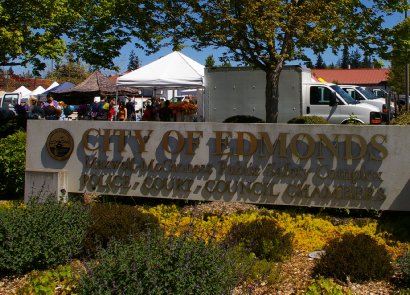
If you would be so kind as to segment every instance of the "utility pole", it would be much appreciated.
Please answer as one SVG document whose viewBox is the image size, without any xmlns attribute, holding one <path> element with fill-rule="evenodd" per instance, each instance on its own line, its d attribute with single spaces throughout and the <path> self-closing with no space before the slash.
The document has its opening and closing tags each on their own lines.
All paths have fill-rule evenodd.
<svg viewBox="0 0 410 295">
<path fill-rule="evenodd" d="M 409 112 L 409 67 L 408 58 L 407 58 L 406 59 L 405 76 L 405 91 L 406 111 Z M 406 49 L 406 53 L 405 51 L 406 57 L 408 57 L 407 55 L 409 54 L 409 49 Z M 405 11 L 405 19 L 407 19 L 407 8 Z"/>
</svg>

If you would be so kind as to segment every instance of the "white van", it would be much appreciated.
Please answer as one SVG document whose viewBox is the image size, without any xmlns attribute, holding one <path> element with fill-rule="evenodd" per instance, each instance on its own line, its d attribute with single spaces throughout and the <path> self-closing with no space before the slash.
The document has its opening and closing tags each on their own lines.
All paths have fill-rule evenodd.
<svg viewBox="0 0 410 295">
<path fill-rule="evenodd" d="M 16 104 L 20 104 L 22 100 L 22 95 L 19 91 L 18 93 L 5 93 L 1 99 L 0 102 L 0 107 L 1 109 L 10 110 L 14 111 L 14 107 Z"/>
<path fill-rule="evenodd" d="M 388 110 L 386 102 L 386 98 L 376 97 L 372 92 L 368 90 L 364 87 L 355 85 L 339 85 L 342 89 L 348 93 L 353 99 L 367 103 L 378 107 L 382 114 L 382 118 L 384 122 L 388 122 Z M 394 118 L 395 112 L 394 103 L 391 103 L 390 108 L 390 119 Z"/>
</svg>

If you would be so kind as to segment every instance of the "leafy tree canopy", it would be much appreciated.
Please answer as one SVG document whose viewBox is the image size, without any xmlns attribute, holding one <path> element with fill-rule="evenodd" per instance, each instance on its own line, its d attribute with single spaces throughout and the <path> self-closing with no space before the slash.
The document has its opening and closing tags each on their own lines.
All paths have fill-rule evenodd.
<svg viewBox="0 0 410 295">
<path fill-rule="evenodd" d="M 119 56 L 121 48 L 126 44 L 134 40 L 141 40 L 142 44 L 136 42 L 135 47 L 145 49 L 147 53 L 157 50 L 161 40 L 166 36 L 159 33 L 164 25 L 161 12 L 158 8 L 155 1 L 138 0 L 134 1 L 124 0 L 28 0 L 24 1 L 2 0 L 0 6 L 0 65 L 5 66 L 19 65 L 24 66 L 31 64 L 36 71 L 43 70 L 45 66 L 44 60 L 48 59 L 57 60 L 69 52 L 90 65 L 98 68 L 117 69 L 112 60 Z"/>
<path fill-rule="evenodd" d="M 0 23 L 2 24 L 0 28 L 0 65 L 6 66 L 19 65 L 24 66 L 29 63 L 33 64 L 37 69 L 42 70 L 46 66 L 40 59 L 56 59 L 63 54 L 66 49 L 65 42 L 60 38 L 73 22 L 77 22 L 80 17 L 81 13 L 85 12 L 81 4 L 83 0 L 43 0 L 39 1 L 31 0 L 24 1 L 2 0 L 0 3 Z"/>
<path fill-rule="evenodd" d="M 381 0 L 370 1 L 348 0 L 311 1 L 301 0 L 262 0 L 258 1 L 244 0 L 233 0 L 229 1 L 219 0 L 179 0 L 175 1 L 164 1 L 164 6 L 170 17 L 174 17 L 176 22 L 174 38 L 181 40 L 188 38 L 194 43 L 196 48 L 211 46 L 228 48 L 227 56 L 232 60 L 246 62 L 256 66 L 266 72 L 266 122 L 276 122 L 278 113 L 278 90 L 279 76 L 285 62 L 301 57 L 305 48 L 312 48 L 316 53 L 321 52 L 330 46 L 335 51 L 342 46 L 355 44 L 368 55 L 377 50 L 386 50 L 385 31 L 382 27 L 384 16 L 391 11 L 395 11 L 404 5 L 405 0 L 393 0 L 389 1 Z"/>
<path fill-rule="evenodd" d="M 394 27 L 391 32 L 393 48 L 387 55 L 391 60 L 391 68 L 388 79 L 390 85 L 392 85 L 392 89 L 397 92 L 401 94 L 405 93 L 405 79 L 405 65 L 410 63 L 410 18 L 406 18 L 404 21 Z M 410 87 L 410 81 L 409 84 Z"/>
</svg>

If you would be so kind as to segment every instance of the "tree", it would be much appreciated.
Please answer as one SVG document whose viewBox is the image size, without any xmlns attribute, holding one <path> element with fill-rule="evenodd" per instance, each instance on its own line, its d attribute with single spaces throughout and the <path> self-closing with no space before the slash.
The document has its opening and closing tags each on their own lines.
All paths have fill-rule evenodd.
<svg viewBox="0 0 410 295">
<path fill-rule="evenodd" d="M 163 1 L 165 10 L 169 18 L 173 17 L 175 25 L 173 29 L 175 42 L 183 42 L 184 38 L 193 42 L 195 49 L 210 46 L 227 48 L 230 58 L 235 61 L 243 61 L 256 66 L 265 72 L 266 80 L 266 122 L 277 122 L 278 112 L 279 86 L 279 78 L 284 65 L 287 61 L 294 60 L 296 56 L 306 48 L 311 48 L 316 52 L 322 52 L 329 46 L 335 50 L 344 44 L 358 44 L 364 51 L 372 51 L 379 48 L 384 51 L 383 17 L 387 14 L 380 5 L 389 5 L 390 9 L 395 9 L 395 5 L 403 4 L 403 0 L 384 1 L 378 0 L 369 2 L 374 5 L 371 9 L 363 3 L 366 1 L 348 0 L 339 1 L 333 0 L 325 1 L 287 0 L 289 1 L 267 0 L 256 1 L 244 0 L 223 1 L 217 0 L 198 1 L 194 0 Z"/>
<path fill-rule="evenodd" d="M 391 86 L 393 90 L 401 94 L 405 93 L 405 68 L 406 64 L 410 64 L 410 18 L 406 18 L 404 21 L 394 27 L 391 32 L 393 46 L 392 51 L 388 53 L 387 57 L 391 60 L 391 69 L 388 75 L 388 81 Z M 409 88 L 410 86 L 410 80 L 409 82 Z"/>
<path fill-rule="evenodd" d="M 225 60 L 223 60 L 221 66 L 222 67 L 232 67 L 232 65 L 229 61 Z"/>
<path fill-rule="evenodd" d="M 65 52 L 65 44 L 62 38 L 63 34 L 68 30 L 70 25 L 78 19 L 81 13 L 85 12 L 82 7 L 82 0 L 76 0 L 70 1 L 68 6 L 67 0 L 30 0 L 24 1 L 2 0 L 0 4 L 0 22 L 2 25 L 0 32 L 0 65 L 7 66 L 20 65 L 24 66 L 31 62 L 36 69 L 41 70 L 45 68 L 45 63 L 40 59 L 54 59 Z"/>
<path fill-rule="evenodd" d="M 314 66 L 313 63 L 311 59 L 305 56 L 301 58 L 303 60 L 306 67 L 311 69 L 315 67 Z"/>
<path fill-rule="evenodd" d="M 21 75 L 26 78 L 34 78 L 34 75 L 29 71 L 26 72 Z"/>
<path fill-rule="evenodd" d="M 7 72 L 7 73 L 9 76 L 14 75 L 14 72 L 12 67 L 9 67 L 8 71 Z"/>
<path fill-rule="evenodd" d="M 351 68 L 356 69 L 361 67 L 361 55 L 357 48 L 356 50 L 351 53 L 350 56 L 350 64 Z"/>
<path fill-rule="evenodd" d="M 317 69 L 324 69 L 326 68 L 326 64 L 324 62 L 322 57 L 320 53 L 317 56 L 317 61 L 315 67 Z"/>
<path fill-rule="evenodd" d="M 342 58 L 341 63 L 341 68 L 344 69 L 348 69 L 350 66 L 350 59 L 349 50 L 348 46 L 344 45 L 343 48 Z"/>
<path fill-rule="evenodd" d="M 363 60 L 361 62 L 361 68 L 372 68 L 372 64 L 371 59 L 368 55 L 364 55 Z"/>
<path fill-rule="evenodd" d="M 373 64 L 374 68 L 378 69 L 382 69 L 384 66 L 384 65 L 383 61 L 379 60 L 373 60 Z"/>
<path fill-rule="evenodd" d="M 83 6 L 87 13 L 82 14 L 80 19 L 75 23 L 66 34 L 71 39 L 67 49 L 79 58 L 89 64 L 97 67 L 115 70 L 120 70 L 114 63 L 113 59 L 119 56 L 121 48 L 132 41 L 135 48 L 142 49 L 148 54 L 155 52 L 163 46 L 167 46 L 171 45 L 176 51 L 181 45 L 168 38 L 174 34 L 172 28 L 177 25 L 173 19 L 165 17 L 161 0 L 154 1 L 150 0 L 138 0 L 134 1 L 124 0 L 84 0 Z"/>
<path fill-rule="evenodd" d="M 137 69 L 140 68 L 141 64 L 138 56 L 135 54 L 133 50 L 132 50 L 129 57 L 129 63 L 127 69 L 128 71 L 132 71 Z"/>
<path fill-rule="evenodd" d="M 215 67 L 215 61 L 213 55 L 209 55 L 206 59 L 205 62 L 205 66 L 206 68 L 210 68 Z"/>
<path fill-rule="evenodd" d="M 86 70 L 86 66 L 82 64 L 77 58 L 77 60 L 71 55 L 66 56 L 67 62 L 60 62 L 56 64 L 55 68 L 51 71 L 47 73 L 47 78 L 51 78 L 61 82 L 70 82 L 76 84 L 80 83 L 84 80 L 89 76 L 89 72 Z"/>
<path fill-rule="evenodd" d="M 168 35 L 163 32 L 168 27 L 164 26 L 163 14 L 159 9 L 156 1 L 139 0 L 135 1 L 123 0 L 27 0 L 23 1 L 4 0 L 0 1 L 0 66 L 26 65 L 31 64 L 34 69 L 34 74 L 46 68 L 46 59 L 58 61 L 67 53 L 71 54 L 91 65 L 99 68 L 118 69 L 113 62 L 114 58 L 119 56 L 121 48 L 129 42 L 134 41 L 137 48 L 142 48 L 148 53 L 158 50 L 161 45 L 168 45 L 160 41 Z"/>
</svg>

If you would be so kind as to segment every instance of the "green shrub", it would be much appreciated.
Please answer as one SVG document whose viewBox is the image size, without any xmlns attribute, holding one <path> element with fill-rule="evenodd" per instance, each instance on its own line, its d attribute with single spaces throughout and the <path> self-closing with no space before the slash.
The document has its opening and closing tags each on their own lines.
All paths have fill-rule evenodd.
<svg viewBox="0 0 410 295">
<path fill-rule="evenodd" d="M 410 284 L 410 253 L 408 252 L 407 251 L 404 255 L 400 256 L 397 260 L 397 264 L 399 268 L 402 275 L 402 279 L 405 284 Z"/>
<path fill-rule="evenodd" d="M 318 277 L 320 278 L 313 280 L 311 284 L 309 285 L 305 294 L 308 295 L 340 295 L 351 294 L 350 290 L 349 292 L 344 292 L 342 287 L 336 284 L 332 279 L 327 279 L 322 277 Z"/>
<path fill-rule="evenodd" d="M 402 211 L 403 212 L 397 211 L 385 211 L 379 219 L 377 231 L 380 233 L 387 232 L 391 235 L 392 239 L 403 242 L 410 242 L 410 233 L 408 229 L 410 228 L 410 217 L 408 212 Z"/>
<path fill-rule="evenodd" d="M 85 207 L 81 203 L 64 204 L 48 199 L 44 203 L 40 203 L 33 201 L 25 206 L 20 205 L 16 203 L 10 209 L 0 211 L 0 272 L 19 273 L 34 269 L 40 269 L 64 263 L 79 254 L 82 249 L 82 244 L 86 234 L 89 214 Z"/>
<path fill-rule="evenodd" d="M 410 125 L 410 113 L 402 113 L 404 114 L 400 114 L 397 118 L 394 119 L 393 124 L 394 125 Z"/>
<path fill-rule="evenodd" d="M 393 270 L 391 263 L 391 256 L 385 246 L 378 244 L 376 240 L 367 234 L 361 234 L 355 235 L 348 233 L 339 238 L 332 240 L 325 248 L 325 253 L 318 262 L 315 268 L 315 273 L 328 277 L 332 277 L 344 281 L 359 282 L 372 280 L 385 279 L 389 278 L 392 274 Z"/>
<path fill-rule="evenodd" d="M 257 281 L 261 281 L 265 282 L 270 285 L 274 285 L 274 284 L 279 282 L 281 278 L 280 273 L 280 268 L 277 263 L 265 260 L 254 259 L 250 264 L 251 266 L 247 275 L 247 279 L 248 279 L 254 282 Z"/>
<path fill-rule="evenodd" d="M 52 269 L 45 271 L 35 271 L 29 274 L 27 282 L 23 287 L 18 290 L 17 294 L 75 294 L 78 283 L 80 276 L 80 272 L 76 271 L 69 264 L 64 266 L 59 266 L 54 269 Z"/>
<path fill-rule="evenodd" d="M 253 116 L 241 115 L 238 115 L 227 118 L 222 122 L 226 123 L 264 123 L 265 121 L 259 118 Z"/>
<path fill-rule="evenodd" d="M 317 116 L 298 116 L 300 117 L 296 117 L 288 121 L 288 124 L 329 124 L 327 120 L 321 117 Z"/>
<path fill-rule="evenodd" d="M 117 204 L 94 203 L 90 205 L 91 223 L 87 233 L 87 237 L 84 241 L 84 250 L 88 255 L 92 256 L 101 248 L 106 248 L 109 242 L 114 239 L 124 240 L 131 236 L 135 236 L 145 231 L 159 230 L 158 220 L 152 215 L 142 212 L 133 206 Z"/>
<path fill-rule="evenodd" d="M 211 242 L 207 244 L 200 240 L 193 240 L 186 236 L 165 238 L 159 234 L 142 236 L 128 243 L 113 241 L 107 250 L 99 252 L 97 260 L 87 267 L 87 274 L 80 279 L 79 294 L 131 294 L 135 295 L 142 294 L 227 294 L 239 282 L 242 272 L 238 265 L 243 266 L 236 261 L 238 255 L 232 255 L 218 245 Z"/>
<path fill-rule="evenodd" d="M 6 137 L 15 133 L 19 130 L 19 128 L 16 116 L 14 112 L 10 110 L 0 108 L 0 138 L 6 138 Z"/>
<path fill-rule="evenodd" d="M 25 132 L 20 131 L 16 133 L 0 140 L 0 192 L 13 195 L 21 195 L 24 190 L 25 169 L 26 143 L 26 136 Z"/>
<path fill-rule="evenodd" d="M 276 221 L 270 218 L 265 217 L 248 223 L 240 223 L 233 226 L 228 233 L 223 243 L 227 247 L 233 247 L 238 246 L 246 251 L 254 254 L 258 259 L 265 259 L 268 261 L 282 261 L 289 257 L 293 251 L 293 235 L 289 233 L 285 233 L 283 229 L 278 226 Z"/>
</svg>

